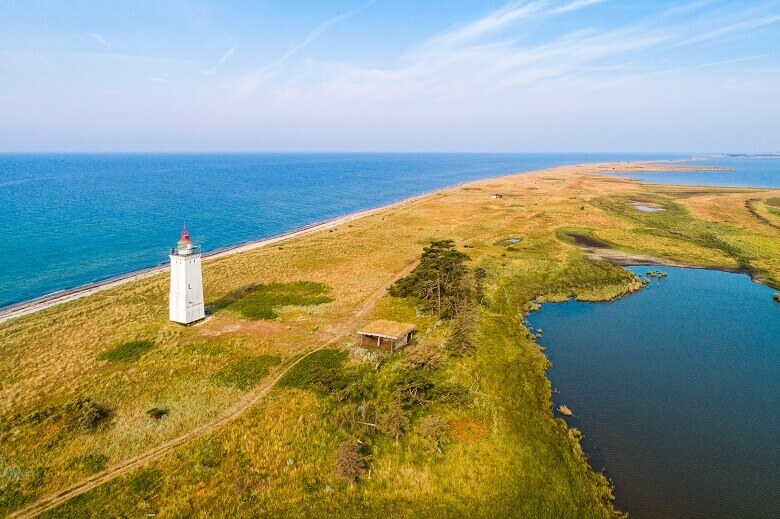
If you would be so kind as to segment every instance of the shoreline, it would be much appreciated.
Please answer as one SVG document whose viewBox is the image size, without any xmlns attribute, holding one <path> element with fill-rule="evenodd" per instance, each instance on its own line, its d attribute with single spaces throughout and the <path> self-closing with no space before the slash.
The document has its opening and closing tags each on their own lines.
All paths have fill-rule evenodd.
<svg viewBox="0 0 780 519">
<path fill-rule="evenodd" d="M 148 278 L 169 270 L 168 262 L 110 277 L 106 279 L 54 292 L 41 296 L 5 306 L 0 308 L 0 323 L 37 312 L 135 281 Z M 447 190 L 459 188 L 472 182 L 466 182 L 442 188 L 374 207 L 360 210 L 304 225 L 278 234 L 216 249 L 202 254 L 203 261 L 213 260 L 271 245 L 324 230 L 368 216 L 382 210 L 393 208 L 431 196 Z M 511 176 L 530 172 L 509 174 Z"/>
<path fill-rule="evenodd" d="M 459 183 L 371 208 L 361 210 L 308 224 L 271 236 L 220 248 L 203 254 L 203 260 L 216 259 L 270 245 L 330 228 L 359 219 L 377 212 L 409 203 L 450 190 L 482 182 L 551 170 L 561 167 L 574 168 L 592 168 L 595 172 L 609 175 L 617 173 L 626 174 L 625 179 L 636 182 L 643 182 L 627 175 L 633 172 L 645 171 L 649 172 L 658 171 L 666 161 L 662 159 L 653 161 L 625 162 L 601 162 L 566 165 L 514 173 Z M 72 301 L 134 281 L 148 278 L 166 271 L 169 266 L 166 262 L 114 276 L 105 279 L 57 291 L 27 300 L 0 307 L 0 323 L 47 309 L 54 306 Z M 677 166 L 681 172 L 690 171 L 719 171 L 721 166 Z M 743 188 L 749 190 L 771 189 L 772 188 Z M 727 188 L 723 186 L 701 186 L 704 187 Z M 617 259 L 615 265 L 621 265 Z"/>
<path fill-rule="evenodd" d="M 357 315 L 354 310 L 358 303 L 346 297 L 336 298 L 333 309 L 326 314 L 308 313 L 305 321 L 288 320 L 290 336 L 279 326 L 258 326 L 235 315 L 184 330 L 204 344 L 220 341 L 219 336 L 238 332 L 273 339 L 267 346 L 264 340 L 256 353 L 278 354 L 278 347 L 295 354 L 313 347 L 313 334 L 326 333 L 334 343 L 360 326 L 376 308 L 377 301 L 386 294 L 386 284 L 380 281 L 402 275 L 412 264 L 399 271 L 401 260 L 417 256 L 419 245 L 444 232 L 455 233 L 464 244 L 475 245 L 475 259 L 495 260 L 496 286 L 490 290 L 505 299 L 496 299 L 488 318 L 479 324 L 483 339 L 479 353 L 486 362 L 476 362 L 472 375 L 486 383 L 479 390 L 517 403 L 510 395 L 522 393 L 524 385 L 512 386 L 505 383 L 528 384 L 551 397 L 545 364 L 538 356 L 546 357 L 545 352 L 532 347 L 517 348 L 527 340 L 537 343 L 525 335 L 513 309 L 523 310 L 527 297 L 549 287 L 556 287 L 561 296 L 569 294 L 570 286 L 575 286 L 577 293 L 601 301 L 624 296 L 609 273 L 618 270 L 601 264 L 608 272 L 587 271 L 579 280 L 550 263 L 551 278 L 538 268 L 535 258 L 518 255 L 506 260 L 502 243 L 510 236 L 533 236 L 536 230 L 553 244 L 550 261 L 563 256 L 572 267 L 589 269 L 593 265 L 586 260 L 588 249 L 579 244 L 580 253 L 573 254 L 557 231 L 579 220 L 581 197 L 594 192 L 629 200 L 634 193 L 652 193 L 653 184 L 617 178 L 608 179 L 604 172 L 613 171 L 614 162 L 575 167 L 567 166 L 541 169 L 525 174 L 513 174 L 463 183 L 297 228 L 278 235 L 228 247 L 208 253 L 207 258 L 224 258 L 223 263 L 212 265 L 215 287 L 222 281 L 222 292 L 227 293 L 251 283 L 307 279 L 342 288 L 342 296 L 353 293 L 354 287 L 365 287 L 366 296 Z M 149 278 L 168 269 L 167 265 L 158 265 L 85 287 L 75 288 L 72 294 L 54 293 L 50 302 L 40 300 L 28 302 L 27 319 L 0 328 L 8 332 L 8 372 L 15 382 L 8 389 L 9 411 L 30 402 L 40 408 L 36 395 L 57 395 L 70 378 L 78 376 L 103 348 L 121 343 L 145 333 L 140 326 L 162 324 L 155 336 L 160 349 L 179 345 L 179 337 L 166 334 L 172 329 L 162 311 L 166 280 Z M 32 506 L 13 512 L 11 516 L 23 516 L 40 506 L 47 509 L 109 482 L 128 471 L 137 469 L 152 462 L 159 462 L 176 481 L 176 459 L 161 460 L 164 453 L 217 428 L 234 427 L 223 434 L 243 429 L 244 425 L 208 419 L 174 441 L 161 434 L 162 443 L 149 440 L 148 450 L 132 447 L 141 454 L 129 458 L 122 449 L 117 462 L 109 451 L 113 465 L 97 475 L 85 477 L 65 489 L 55 487 L 58 475 L 68 476 L 67 471 L 53 472 L 47 482 L 52 492 L 32 493 Z M 185 370 L 194 369 L 204 377 L 222 365 L 231 365 L 237 354 L 243 354 L 242 345 L 231 342 L 222 362 L 212 361 L 214 366 L 192 368 L 190 357 L 166 355 L 146 357 L 126 389 L 132 396 L 110 397 L 107 402 L 128 416 L 140 416 L 152 404 L 143 399 L 176 383 L 188 388 L 197 387 L 198 379 Z M 561 483 L 570 484 L 573 492 L 588 498 L 595 492 L 605 500 L 591 504 L 614 511 L 614 486 L 601 474 L 595 472 L 583 450 L 577 430 L 566 428 L 564 436 L 556 428 L 534 427 L 531 434 L 547 431 L 546 445 L 579 455 L 572 466 L 559 464 L 560 458 L 538 454 L 539 468 L 546 476 L 559 474 Z M 533 400 L 523 403 L 524 409 L 535 411 L 527 415 L 512 413 L 512 406 L 506 408 L 507 416 L 521 419 L 501 422 L 507 431 L 528 431 L 527 423 L 549 424 L 548 402 Z M 148 279 L 96 298 L 96 304 L 119 295 L 114 313 L 97 304 L 82 313 L 80 302 L 36 317 L 35 311 L 144 278 Z M 136 289 L 155 285 L 155 311 L 151 314 L 136 306 Z M 98 493 L 67 505 L 74 510 L 88 510 L 107 505 Z M 79 392 L 92 396 L 107 394 L 101 378 L 86 379 Z M 266 394 L 253 393 L 258 399 L 241 397 L 241 408 L 234 406 L 219 416 L 237 417 Z M 203 417 L 181 403 L 189 399 L 189 392 L 169 404 L 199 421 Z M 604 248 L 595 250 L 629 257 L 633 265 L 653 257 Z M 233 254 L 308 236 L 291 243 L 292 248 L 270 247 L 240 257 Z M 588 211 L 587 228 L 600 229 L 603 220 L 601 213 Z M 258 255 L 269 258 L 269 272 L 243 268 L 256 264 Z M 542 490 L 536 497 L 538 503 L 557 503 L 561 497 Z M 668 252 L 660 241 L 645 249 L 661 260 Z M 538 210 L 540 215 L 552 215 L 555 219 L 535 218 L 535 206 L 548 202 L 561 205 Z M 405 309 L 381 309 L 395 319 L 406 320 Z M 142 430 L 144 424 L 121 424 L 122 439 L 130 431 Z M 60 336 L 64 345 L 52 351 L 45 337 Z M 472 439 L 487 448 L 496 440 L 492 436 L 476 436 Z M 69 459 L 63 454 L 47 452 L 40 454 L 46 460 Z M 486 451 L 496 455 L 491 466 L 503 467 L 501 451 Z M 728 188 L 711 187 L 712 195 L 729 195 Z M 584 478 L 570 479 L 572 469 L 587 471 Z M 466 410 L 463 419 L 471 422 L 483 418 Z M 287 478 L 284 488 L 297 489 L 295 478 Z M 383 264 L 383 257 L 397 250 L 390 264 Z M 25 423 L 19 426 L 33 434 L 36 426 Z M 692 253 L 680 256 L 694 262 L 701 258 Z M 82 340 L 101 334 L 100 344 Z M 107 490 L 122 493 L 121 481 Z M 759 226 L 759 232 L 744 236 L 766 236 L 764 227 Z M 501 193 L 504 200 L 491 200 L 491 193 Z M 65 454 L 83 454 L 73 441 L 73 451 Z M 182 481 L 181 492 L 185 496 L 189 482 Z M 739 195 L 743 198 L 758 195 L 762 190 L 752 189 L 756 194 Z M 293 425 L 284 434 L 299 434 Z M 398 236 L 398 229 L 409 230 L 409 235 Z M 281 434 L 277 443 L 290 445 Z M 171 379 L 159 377 L 158 373 L 171 373 Z M 360 270 L 365 265 L 380 265 L 372 269 Z M 385 247 L 370 247 L 377 242 L 389 245 Z M 369 255 L 361 257 L 360 253 L 369 248 Z M 397 237 L 402 247 L 392 245 Z M 109 437 L 105 451 L 115 438 Z M 48 378 L 41 380 L 40 373 L 47 373 Z M 67 319 L 69 315 L 77 316 L 73 322 Z M 299 261 L 288 261 L 298 254 Z M 269 388 L 276 382 L 269 378 Z M 465 492 L 474 490 L 466 485 Z M 618 212 L 610 218 L 620 218 Z M 225 407 L 218 403 L 213 408 Z"/>
</svg>

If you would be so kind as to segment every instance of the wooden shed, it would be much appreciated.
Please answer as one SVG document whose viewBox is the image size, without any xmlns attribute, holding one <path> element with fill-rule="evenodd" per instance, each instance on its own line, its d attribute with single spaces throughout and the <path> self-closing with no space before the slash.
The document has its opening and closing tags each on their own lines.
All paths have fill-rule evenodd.
<svg viewBox="0 0 780 519">
<path fill-rule="evenodd" d="M 364 346 L 376 346 L 393 353 L 396 348 L 408 344 L 417 330 L 416 325 L 386 320 L 378 320 L 370 323 L 356 332 L 361 336 L 361 344 Z"/>
</svg>

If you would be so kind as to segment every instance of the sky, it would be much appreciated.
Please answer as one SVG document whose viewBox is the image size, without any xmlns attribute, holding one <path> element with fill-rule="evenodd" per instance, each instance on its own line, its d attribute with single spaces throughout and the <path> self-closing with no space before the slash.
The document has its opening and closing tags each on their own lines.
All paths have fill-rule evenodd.
<svg viewBox="0 0 780 519">
<path fill-rule="evenodd" d="M 780 1 L 683 0 L 678 2 L 655 0 L 435 0 L 221 1 L 165 0 L 139 2 L 0 0 L 0 151 L 461 151 L 556 152 L 561 151 L 780 152 Z"/>
</svg>

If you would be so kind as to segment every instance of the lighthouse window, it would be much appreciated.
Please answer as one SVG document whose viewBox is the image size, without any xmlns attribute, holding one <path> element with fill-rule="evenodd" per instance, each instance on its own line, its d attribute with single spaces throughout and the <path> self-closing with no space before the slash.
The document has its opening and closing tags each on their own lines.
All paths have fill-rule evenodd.
<svg viewBox="0 0 780 519">
<path fill-rule="evenodd" d="M 188 284 L 188 289 L 192 289 L 192 285 L 190 284 Z"/>
</svg>

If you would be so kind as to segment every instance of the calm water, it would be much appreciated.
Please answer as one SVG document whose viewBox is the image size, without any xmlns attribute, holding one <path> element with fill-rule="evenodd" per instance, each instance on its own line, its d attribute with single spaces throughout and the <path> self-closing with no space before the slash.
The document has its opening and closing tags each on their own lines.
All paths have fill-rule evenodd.
<svg viewBox="0 0 780 519">
<path fill-rule="evenodd" d="M 681 163 L 685 165 L 713 165 L 726 168 L 733 168 L 733 171 L 672 172 L 659 172 L 636 174 L 631 172 L 630 177 L 654 183 L 688 185 L 707 185 L 753 187 L 769 187 L 776 188 L 780 187 L 780 156 L 771 157 L 721 157 L 707 158 Z"/>
<path fill-rule="evenodd" d="M 207 251 L 280 233 L 299 226 L 471 180 L 565 164 L 613 160 L 676 158 L 670 155 L 586 154 L 0 154 L 0 306 L 80 285 L 167 261 L 167 248 L 176 241 L 183 221 L 187 220 L 193 239 Z"/>
<path fill-rule="evenodd" d="M 780 354 L 780 304 L 772 302 L 772 289 L 752 283 L 747 276 L 704 270 L 663 267 L 669 277 L 651 280 L 649 288 L 610 303 L 579 303 L 547 304 L 528 318 L 532 326 L 544 329 L 541 343 L 553 364 L 548 374 L 556 390 L 553 402 L 570 406 L 575 414 L 568 422 L 585 433 L 583 444 L 592 464 L 614 482 L 618 506 L 634 518 L 780 518 Z M 631 267 L 634 272 L 643 275 L 647 268 Z"/>
</svg>

